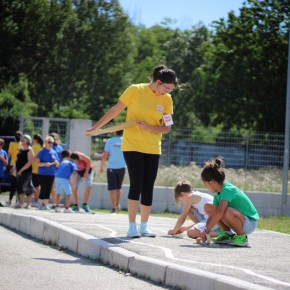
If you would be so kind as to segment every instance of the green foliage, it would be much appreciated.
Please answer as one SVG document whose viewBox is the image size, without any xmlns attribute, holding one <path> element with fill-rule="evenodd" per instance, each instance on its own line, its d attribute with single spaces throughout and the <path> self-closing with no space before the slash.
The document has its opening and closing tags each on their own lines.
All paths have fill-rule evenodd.
<svg viewBox="0 0 290 290">
<path fill-rule="evenodd" d="M 14 84 L 10 81 L 0 92 L 0 121 L 1 135 L 9 135 L 14 134 L 18 128 L 19 116 L 29 116 L 35 110 L 37 106 L 31 101 L 28 90 L 28 82 L 25 75 L 20 75 L 17 83 Z"/>
<path fill-rule="evenodd" d="M 289 10 L 289 0 L 247 0 L 241 8 L 239 16 L 230 11 L 227 18 L 215 21 L 209 29 L 201 24 L 186 30 L 174 29 L 174 20 L 164 18 L 159 24 L 149 28 L 133 25 L 116 0 L 95 0 L 89 1 L 67 0 L 40 0 L 36 1 L 2 0 L 0 4 L 0 90 L 5 91 L 5 99 L 1 94 L 1 116 L 2 120 L 21 114 L 55 117 L 99 119 L 109 107 L 115 104 L 126 87 L 133 83 L 148 82 L 154 67 L 160 63 L 164 63 L 175 70 L 183 86 L 173 93 L 175 126 L 199 130 L 202 139 L 204 128 L 216 128 L 221 131 L 228 130 L 244 130 L 272 132 L 284 132 L 284 113 L 286 90 Z M 21 104 L 25 101 L 16 92 L 21 83 L 22 75 L 27 83 L 25 94 L 32 99 L 25 102 L 25 109 Z M 124 116 L 120 116 L 117 121 L 123 121 Z M 1 125 L 2 132 L 5 126 Z"/>
</svg>

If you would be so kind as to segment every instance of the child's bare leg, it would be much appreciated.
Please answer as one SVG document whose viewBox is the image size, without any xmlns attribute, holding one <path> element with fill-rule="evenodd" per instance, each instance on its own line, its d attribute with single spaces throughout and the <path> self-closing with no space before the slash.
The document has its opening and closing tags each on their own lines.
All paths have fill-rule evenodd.
<svg viewBox="0 0 290 290">
<path fill-rule="evenodd" d="M 234 230 L 237 234 L 238 235 L 242 235 L 244 234 L 243 227 L 245 220 L 244 216 L 242 213 L 235 209 L 228 207 L 225 212 L 224 216 L 222 217 L 222 221 L 225 225 Z"/>
<path fill-rule="evenodd" d="M 111 205 L 112 209 L 115 209 L 117 204 L 117 190 L 111 190 L 110 193 Z"/>
<path fill-rule="evenodd" d="M 65 208 L 69 208 L 70 204 L 70 195 L 66 195 L 65 204 Z"/>
<path fill-rule="evenodd" d="M 27 196 L 27 205 L 31 205 L 32 198 L 32 194 L 31 194 Z"/>
<path fill-rule="evenodd" d="M 56 194 L 55 202 L 57 206 L 58 204 L 59 206 L 60 200 L 60 198 L 61 194 Z"/>
<path fill-rule="evenodd" d="M 210 216 L 214 213 L 217 208 L 218 207 L 212 204 L 207 203 L 206 205 L 205 203 L 204 209 L 208 216 Z M 230 227 L 226 225 L 223 221 L 224 220 L 220 220 L 220 223 L 219 221 L 218 226 L 224 231 L 229 231 L 230 229 Z"/>
<path fill-rule="evenodd" d="M 195 217 L 194 213 L 194 209 L 192 207 L 188 213 L 188 217 L 195 223 L 198 223 L 200 221 Z"/>
<path fill-rule="evenodd" d="M 189 238 L 195 239 L 199 237 L 200 235 L 200 231 L 193 227 L 187 231 L 187 234 Z"/>
</svg>

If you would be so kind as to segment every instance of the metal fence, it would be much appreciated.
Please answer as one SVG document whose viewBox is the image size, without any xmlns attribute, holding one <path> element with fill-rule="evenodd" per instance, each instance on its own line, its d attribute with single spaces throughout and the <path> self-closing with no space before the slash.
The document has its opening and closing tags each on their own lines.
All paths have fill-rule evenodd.
<svg viewBox="0 0 290 290">
<path fill-rule="evenodd" d="M 200 178 L 200 174 L 205 161 L 210 160 L 218 156 L 222 156 L 224 161 L 227 180 L 232 182 L 245 191 L 250 191 L 273 192 L 282 193 L 283 174 L 284 134 L 257 133 L 253 134 L 249 132 L 241 133 L 212 131 L 202 132 L 191 130 L 173 128 L 169 134 L 164 134 L 162 141 L 162 152 L 158 174 L 155 184 L 161 186 L 175 186 L 178 181 L 185 179 L 191 181 L 195 188 L 203 188 L 204 186 Z M 96 137 L 92 137 L 91 150 L 91 155 L 95 160 L 99 159 L 103 151 L 106 140 L 113 135 L 105 134 Z M 98 161 L 96 161 L 96 176 L 95 178 L 97 182 L 106 182 L 105 176 L 98 174 Z M 129 182 L 127 174 L 125 177 L 125 183 Z M 288 181 L 288 189 L 290 189 L 290 185 Z"/>
<path fill-rule="evenodd" d="M 69 143 L 70 137 L 69 139 L 70 129 L 70 119 L 51 118 L 33 117 L 20 117 L 20 130 L 26 134 L 28 134 L 32 137 L 33 135 L 37 133 L 41 135 L 44 139 L 49 133 L 56 132 L 59 136 L 63 146 L 65 147 L 69 147 Z"/>
<path fill-rule="evenodd" d="M 201 134 L 199 132 L 187 129 L 174 129 L 168 134 L 164 134 L 162 141 L 162 152 L 160 164 L 166 166 L 174 165 L 179 166 L 187 166 L 193 162 L 199 166 L 203 166 L 204 162 L 217 156 L 222 156 L 225 163 L 226 167 L 230 168 L 253 169 L 257 169 L 263 167 L 274 167 L 283 168 L 284 138 L 284 134 L 278 134 L 260 133 L 250 134 L 249 132 L 241 133 L 211 131 Z M 97 157 L 102 153 L 106 140 L 111 136 L 108 134 L 92 137 L 92 155 Z"/>
<path fill-rule="evenodd" d="M 232 168 L 253 169 L 264 167 L 283 167 L 284 138 L 284 134 L 277 134 L 259 133 L 251 134 L 248 132 L 242 133 L 211 131 L 202 135 L 198 132 L 182 129 L 176 129 L 168 134 L 163 136 L 162 148 L 163 154 L 161 160 L 163 164 L 168 166 L 172 164 L 182 166 L 187 165 L 193 162 L 200 166 L 202 166 L 206 160 L 212 159 L 217 156 L 222 156 L 227 167 Z"/>
</svg>

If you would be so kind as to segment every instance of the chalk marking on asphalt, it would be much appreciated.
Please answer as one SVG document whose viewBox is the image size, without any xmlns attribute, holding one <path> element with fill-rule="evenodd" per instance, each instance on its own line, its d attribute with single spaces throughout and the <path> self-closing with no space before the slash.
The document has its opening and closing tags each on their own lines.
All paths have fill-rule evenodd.
<svg viewBox="0 0 290 290">
<path fill-rule="evenodd" d="M 261 275 L 256 273 L 251 270 L 241 268 L 233 266 L 227 265 L 208 263 L 204 262 L 200 262 L 189 260 L 177 258 L 175 258 L 171 250 L 167 248 L 160 246 L 144 243 L 129 239 L 123 239 L 116 236 L 117 232 L 116 231 L 104 226 L 99 225 L 95 225 L 102 228 L 110 232 L 110 236 L 118 240 L 119 240 L 136 244 L 139 244 L 149 246 L 160 249 L 164 252 L 166 257 L 173 260 L 196 264 L 202 264 L 212 266 L 217 266 L 221 267 L 226 268 L 242 271 L 248 274 L 274 283 L 286 286 L 290 286 L 290 284 L 289 283 L 277 280 L 276 279 Z"/>
</svg>

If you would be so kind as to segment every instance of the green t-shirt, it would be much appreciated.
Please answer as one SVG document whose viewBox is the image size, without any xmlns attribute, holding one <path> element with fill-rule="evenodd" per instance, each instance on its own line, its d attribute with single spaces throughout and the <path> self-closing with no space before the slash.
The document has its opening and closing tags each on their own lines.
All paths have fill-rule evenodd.
<svg viewBox="0 0 290 290">
<path fill-rule="evenodd" d="M 216 192 L 216 194 L 214 197 L 213 204 L 218 206 L 222 200 L 224 200 L 228 201 L 228 207 L 230 207 L 235 209 L 239 211 L 244 215 L 248 217 L 251 220 L 259 221 L 259 215 L 255 207 L 251 201 L 244 192 L 232 184 L 228 182 L 225 182 L 220 193 Z"/>
</svg>

